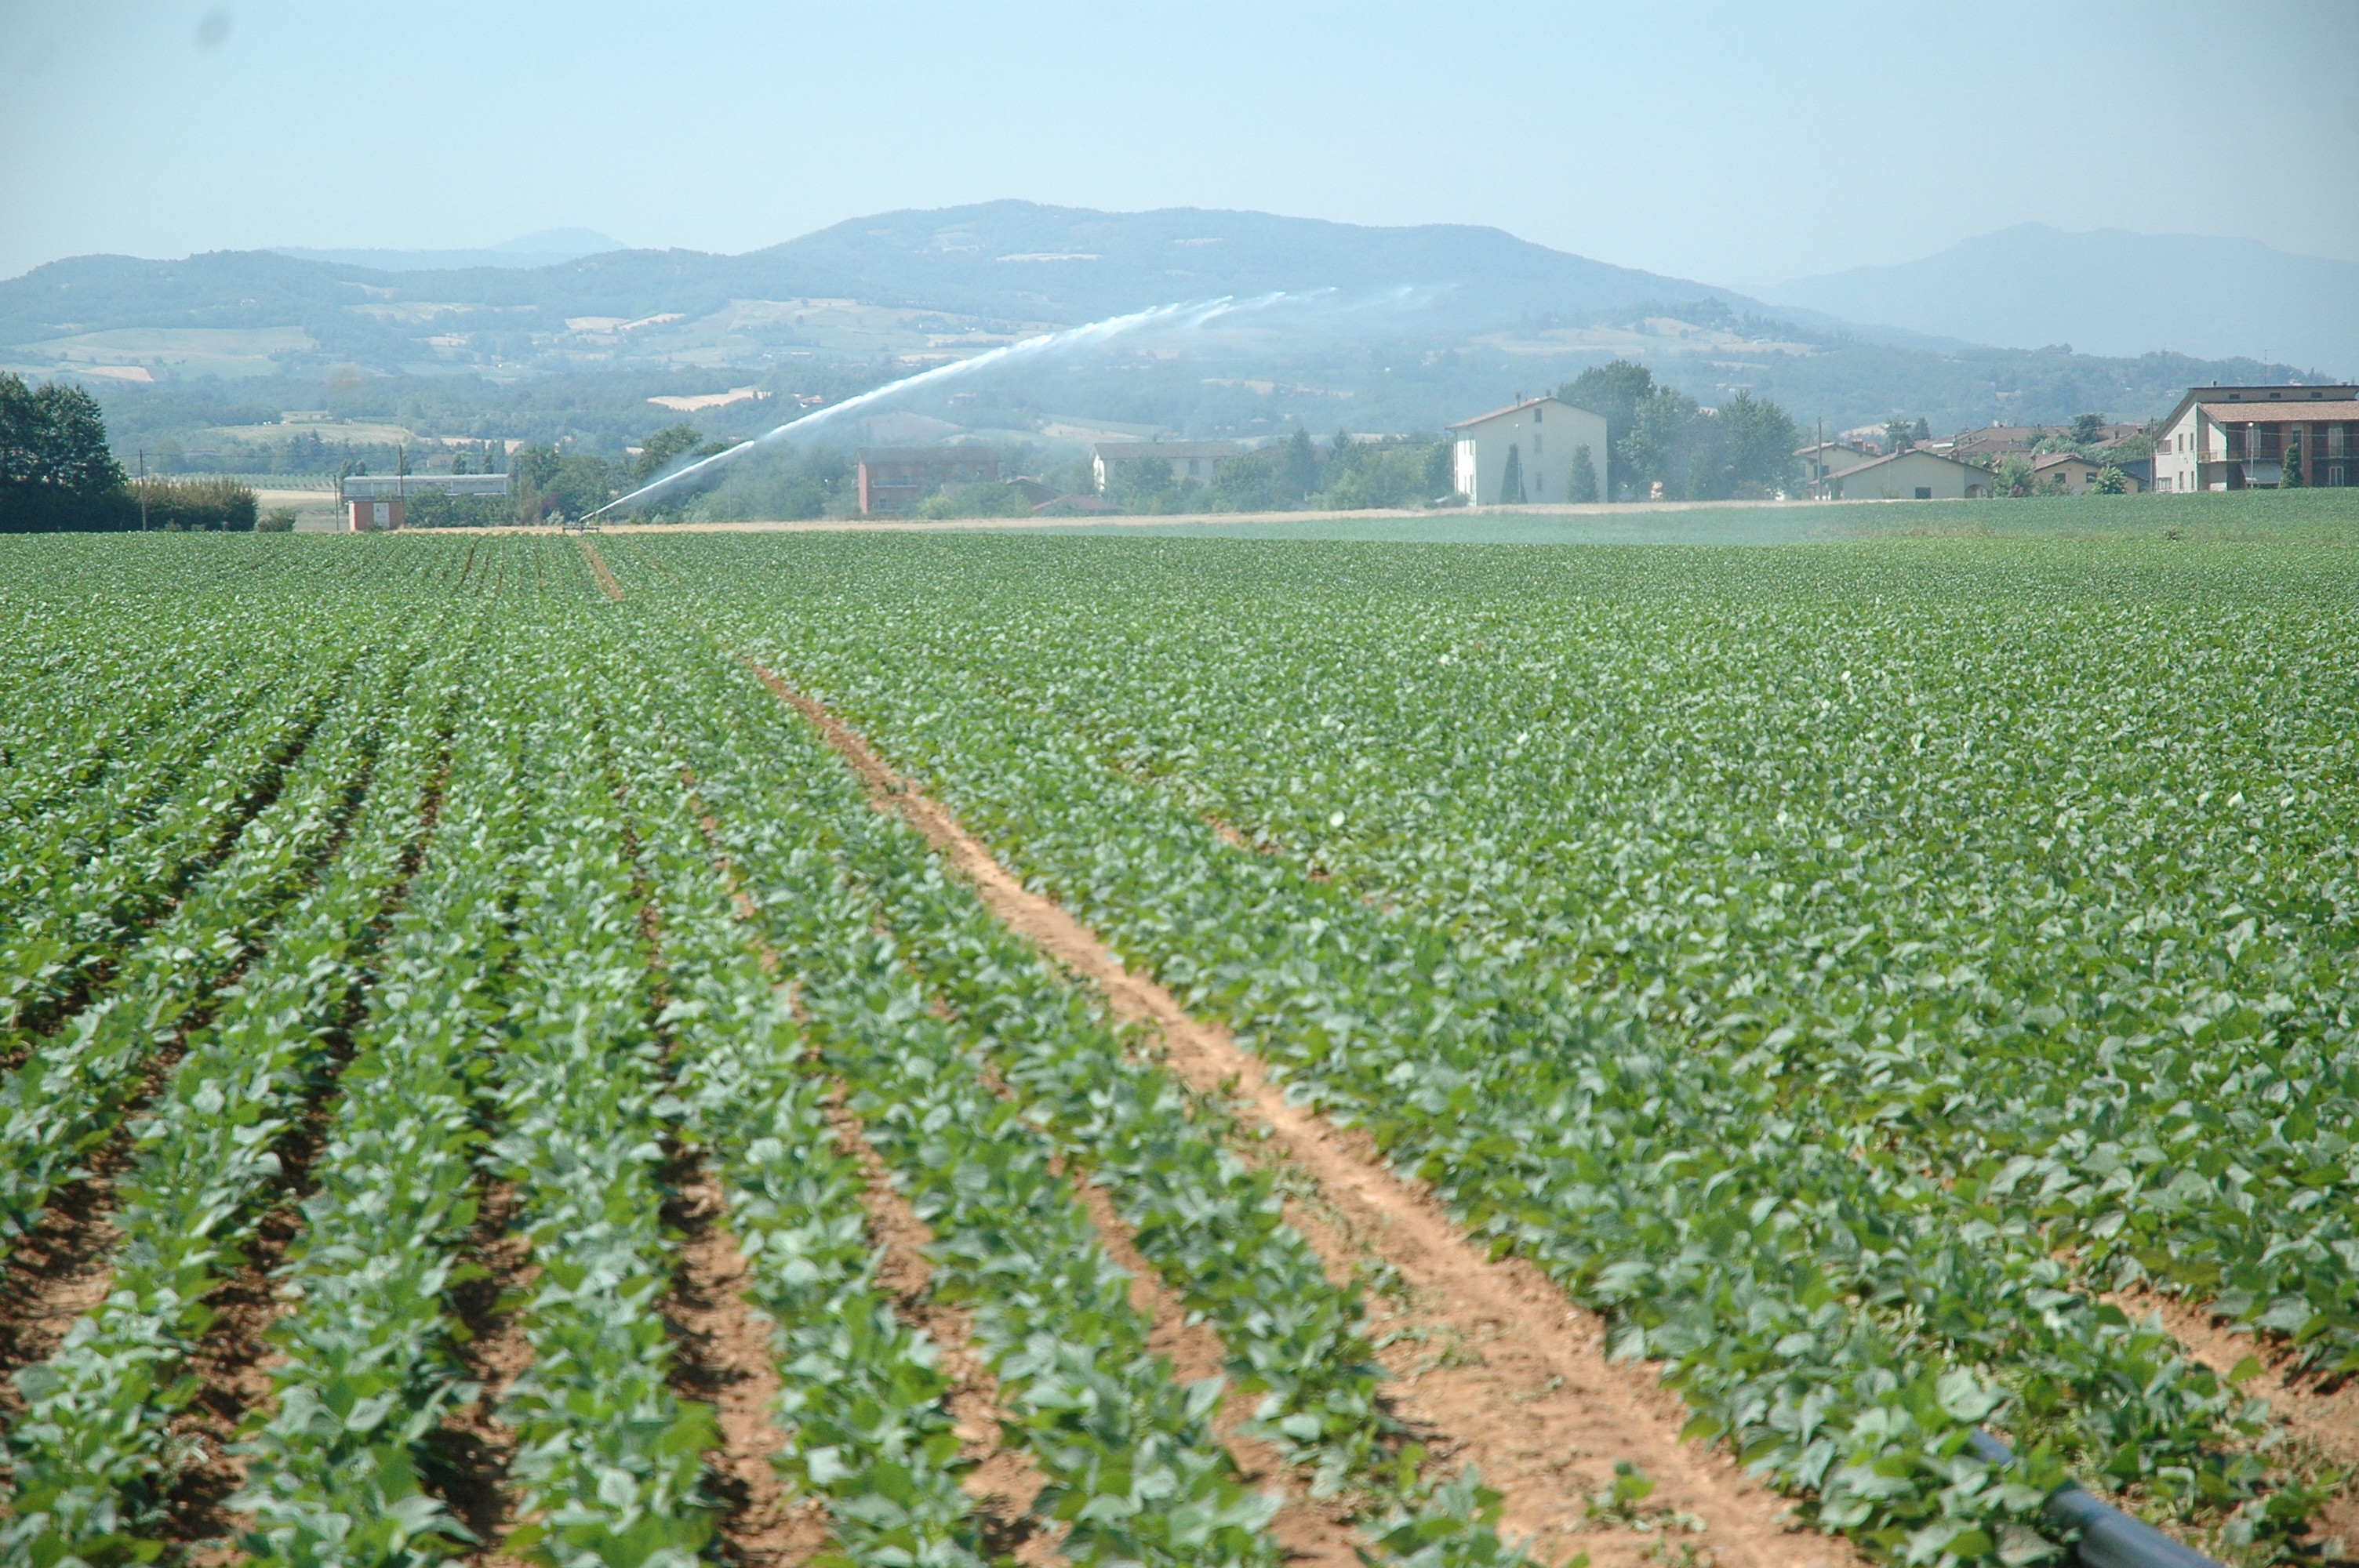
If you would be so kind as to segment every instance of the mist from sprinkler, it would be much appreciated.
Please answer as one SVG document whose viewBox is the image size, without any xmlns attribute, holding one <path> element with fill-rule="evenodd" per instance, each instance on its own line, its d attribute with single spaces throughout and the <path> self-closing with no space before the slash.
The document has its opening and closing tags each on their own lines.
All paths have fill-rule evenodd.
<svg viewBox="0 0 2359 1568">
<path fill-rule="evenodd" d="M 788 439 L 826 421 L 921 386 L 973 375 L 1019 360 L 1050 356 L 1125 334 L 1147 330 L 1193 330 L 1223 318 L 1313 297 L 1275 292 L 1242 301 L 1230 297 L 1162 305 L 1005 345 L 968 359 L 937 366 L 800 416 L 756 438 L 679 467 L 585 515 L 583 522 L 651 500 L 713 474 L 750 452 Z"/>
</svg>

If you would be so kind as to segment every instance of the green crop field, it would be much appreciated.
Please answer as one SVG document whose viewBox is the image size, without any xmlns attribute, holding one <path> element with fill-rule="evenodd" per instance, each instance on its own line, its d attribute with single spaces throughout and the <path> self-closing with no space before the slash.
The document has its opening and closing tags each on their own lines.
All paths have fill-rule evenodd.
<svg viewBox="0 0 2359 1568">
<path fill-rule="evenodd" d="M 2074 1482 L 2239 1568 L 2347 1558 L 2359 1441 L 2359 508 L 2330 493 L 1935 507 L 1851 539 L 1665 546 L 1309 536 L 1294 524 L 1212 537 L 1002 534 L 0 539 L 0 1231 L 7 1560 L 412 1564 L 449 1556 L 557 1563 L 1102 1564 L 1512 1564 L 2031 1563 L 2070 1550 L 2045 1502 Z M 1402 1233 L 1347 1225 L 1346 1167 L 1430 1194 L 1436 1224 L 1531 1279 L 1539 1345 L 1481 1339 Z M 1266 1068 L 1275 1091 L 1206 1074 L 1008 916 L 1020 881 Z M 912 797 L 929 797 L 997 859 L 1008 888 L 960 871 Z M 1671 1393 L 1622 1400 L 1573 1447 L 1557 1412 L 1621 1374 Z M 1463 1399 L 1530 1353 L 1563 1370 L 1531 1389 Z M 1333 1148 L 1272 1137 L 1280 1093 Z"/>
</svg>

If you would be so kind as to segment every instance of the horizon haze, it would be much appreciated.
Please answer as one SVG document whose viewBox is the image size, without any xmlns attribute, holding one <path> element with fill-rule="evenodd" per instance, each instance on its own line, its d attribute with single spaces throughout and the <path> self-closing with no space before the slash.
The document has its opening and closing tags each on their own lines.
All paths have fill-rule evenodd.
<svg viewBox="0 0 2359 1568">
<path fill-rule="evenodd" d="M 2167 92 L 2192 4 L 1990 6 L 1962 30 L 1952 14 L 1913 6 L 1702 7 L 1669 49 L 1647 11 L 1474 7 L 1442 24 L 1466 35 L 1438 70 L 1431 13 L 1402 6 L 1280 14 L 1222 4 L 1173 14 L 1052 5 L 993 17 L 946 5 L 722 7 L 672 29 L 617 6 L 462 8 L 436 0 L 329 12 L 268 0 L 230 5 L 175 3 L 0 13 L 0 136 L 44 154 L 0 162 L 0 276 L 77 254 L 173 257 L 220 250 L 479 252 L 531 231 L 586 227 L 630 246 L 743 254 L 870 213 L 1013 198 L 1127 212 L 1196 205 L 1375 225 L 1477 224 L 1599 262 L 1724 286 L 1908 264 L 2017 223 L 2251 240 L 2296 254 L 2359 263 L 2359 203 L 2321 200 L 2314 172 L 2359 160 L 2359 94 L 2343 65 L 2359 49 L 2359 8 L 2300 0 L 2245 8 L 2244 33 L 2310 44 L 2270 52 L 2271 70 Z M 1962 51 L 2055 34 L 2102 43 L 2103 71 L 1923 69 Z M 2314 159 L 2251 161 L 2221 125 L 2298 118 Z"/>
</svg>

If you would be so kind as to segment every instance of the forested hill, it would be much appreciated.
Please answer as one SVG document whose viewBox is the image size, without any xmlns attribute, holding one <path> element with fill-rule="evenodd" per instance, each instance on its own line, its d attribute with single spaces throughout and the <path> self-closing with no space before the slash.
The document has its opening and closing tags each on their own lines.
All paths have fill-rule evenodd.
<svg viewBox="0 0 2359 1568">
<path fill-rule="evenodd" d="M 1605 264 L 1526 242 L 1495 228 L 1457 225 L 1376 228 L 1254 212 L 1189 209 L 1121 214 L 1008 200 L 934 211 L 906 211 L 849 221 L 756 254 L 781 263 L 862 279 L 876 300 L 1072 323 L 1096 319 L 1165 301 L 1331 290 L 1346 299 L 1406 289 L 1431 311 L 1434 324 L 1478 332 L 1524 317 L 1580 314 L 1646 302 L 1739 297 L 1702 284 Z"/>
<path fill-rule="evenodd" d="M 216 252 L 171 262 L 96 255 L 60 261 L 0 284 L 0 343 L 20 349 L 61 337 L 131 328 L 304 329 L 327 351 L 375 359 L 421 335 L 396 329 L 434 306 L 507 314 L 555 330 L 568 319 L 700 315 L 736 299 L 832 298 L 1066 326 L 1177 300 L 1331 290 L 1348 299 L 1401 293 L 1421 328 L 1479 332 L 1530 316 L 1565 316 L 1649 302 L 1738 297 L 1700 284 L 1576 257 L 1487 228 L 1450 225 L 1374 228 L 1257 213 L 1183 209 L 1115 214 L 1009 200 L 934 211 L 900 211 L 855 220 L 735 257 L 685 250 L 607 252 L 543 267 L 385 272 L 266 252 Z"/>
<path fill-rule="evenodd" d="M 1473 226 L 1364 227 L 1257 213 L 1184 209 L 1124 214 L 1005 201 L 860 218 L 747 254 L 619 249 L 544 266 L 385 271 L 268 252 L 220 252 L 169 262 L 96 255 L 57 262 L 0 284 L 0 370 L 102 387 L 111 410 L 148 434 L 250 424 L 285 409 L 405 408 L 427 386 L 442 401 L 512 403 L 538 386 L 571 406 L 614 404 L 613 418 L 566 427 L 620 441 L 669 411 L 649 401 L 744 390 L 825 399 L 1028 333 L 1179 301 L 1288 294 L 1286 303 L 1192 339 L 1184 362 L 1011 373 L 987 390 L 1019 432 L 1080 417 L 1208 436 L 1251 436 L 1293 428 L 1426 431 L 1615 357 L 1633 358 L 1708 406 L 1745 390 L 1836 428 L 1902 415 L 1938 426 L 2067 420 L 2083 410 L 2145 418 L 2200 381 L 2284 379 L 2299 368 L 2158 355 L 2107 360 L 2055 350 L 1994 350 L 1767 305 L 1709 285 L 1607 265 Z M 766 417 L 750 400 L 730 419 Z"/>
</svg>

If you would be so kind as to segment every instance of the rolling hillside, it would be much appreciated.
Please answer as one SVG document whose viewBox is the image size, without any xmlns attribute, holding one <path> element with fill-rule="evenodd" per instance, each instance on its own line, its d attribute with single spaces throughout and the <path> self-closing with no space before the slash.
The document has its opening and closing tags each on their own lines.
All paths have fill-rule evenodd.
<svg viewBox="0 0 2359 1568">
<path fill-rule="evenodd" d="M 2133 233 L 2115 229 L 2075 233 L 2039 224 L 2024 224 L 1966 241 L 1930 257 L 1898 265 L 1864 267 L 1791 281 L 1760 292 L 1775 304 L 1812 308 L 1857 322 L 1878 323 L 2018 348 L 2068 343 L 2083 353 L 2128 355 L 2164 348 L 2199 356 L 2271 355 L 2340 379 L 2359 373 L 2359 264 L 2288 254 L 2252 241 Z"/>
<path fill-rule="evenodd" d="M 1039 433 L 1078 422 L 1252 438 L 1292 429 L 1429 430 L 1621 355 L 1710 405 L 1745 390 L 1836 428 L 1900 415 L 1946 428 L 1994 421 L 2060 422 L 2085 409 L 2134 419 L 2159 410 L 2191 381 L 2283 377 L 2288 367 L 2147 353 L 2135 359 L 1978 346 L 1898 329 L 1859 329 L 1813 308 L 1776 308 L 1709 285 L 1614 266 L 1472 226 L 1370 228 L 1248 212 L 1178 210 L 1128 214 L 1006 202 L 860 218 L 748 254 L 617 249 L 541 266 L 387 270 L 266 252 L 213 253 L 169 262 L 98 255 L 60 261 L 0 284 L 0 368 L 100 387 L 119 429 L 157 440 L 267 424 L 277 410 L 332 408 L 353 418 L 398 418 L 419 431 L 624 445 L 675 416 L 653 399 L 708 396 L 738 388 L 827 400 L 1039 331 L 1179 300 L 1285 294 L 1285 303 L 1180 341 L 1118 340 L 1096 354 L 978 380 L 961 395 L 911 400 L 912 411 L 974 429 Z M 706 427 L 742 435 L 785 406 L 749 399 Z"/>
</svg>

